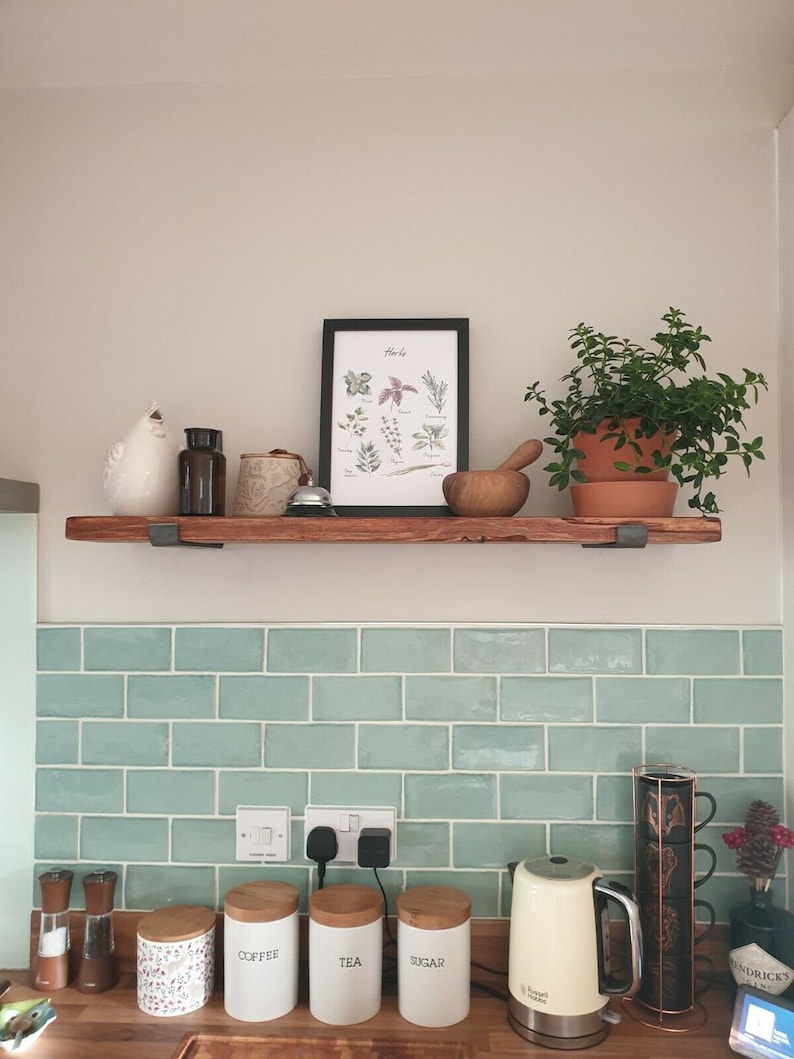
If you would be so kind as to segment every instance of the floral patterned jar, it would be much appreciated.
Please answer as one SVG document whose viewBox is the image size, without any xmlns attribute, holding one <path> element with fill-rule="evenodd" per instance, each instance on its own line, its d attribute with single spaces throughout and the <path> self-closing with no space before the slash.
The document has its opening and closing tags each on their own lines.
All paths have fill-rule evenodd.
<svg viewBox="0 0 794 1059">
<path fill-rule="evenodd" d="M 139 1008 L 146 1013 L 157 1016 L 178 1016 L 197 1010 L 206 1004 L 212 994 L 214 982 L 215 913 L 201 906 L 178 905 L 165 907 L 144 915 L 137 925 L 137 1000 Z"/>
</svg>

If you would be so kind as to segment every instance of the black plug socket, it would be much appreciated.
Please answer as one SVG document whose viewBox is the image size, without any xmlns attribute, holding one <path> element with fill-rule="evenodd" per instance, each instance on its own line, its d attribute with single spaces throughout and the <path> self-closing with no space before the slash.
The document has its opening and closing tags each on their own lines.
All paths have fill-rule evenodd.
<svg viewBox="0 0 794 1059">
<path fill-rule="evenodd" d="M 358 840 L 358 865 L 367 868 L 385 868 L 389 866 L 390 858 L 391 831 L 387 828 L 363 828 Z"/>
<path fill-rule="evenodd" d="M 321 863 L 326 863 L 336 858 L 338 847 L 336 834 L 332 827 L 318 826 L 312 829 L 307 837 L 306 854 L 308 859 Z"/>
</svg>

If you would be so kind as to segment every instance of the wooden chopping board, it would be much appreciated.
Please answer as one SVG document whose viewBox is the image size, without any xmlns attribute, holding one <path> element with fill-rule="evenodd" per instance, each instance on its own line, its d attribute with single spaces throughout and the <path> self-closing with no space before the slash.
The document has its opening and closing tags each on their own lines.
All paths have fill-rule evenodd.
<svg viewBox="0 0 794 1059">
<path fill-rule="evenodd" d="M 419 1041 L 394 1043 L 384 1039 L 358 1040 L 336 1040 L 332 1038 L 277 1036 L 256 1038 L 233 1035 L 221 1035 L 199 1033 L 188 1035 L 182 1040 L 172 1059 L 476 1059 L 476 1050 L 469 1043 L 449 1041 Z"/>
</svg>

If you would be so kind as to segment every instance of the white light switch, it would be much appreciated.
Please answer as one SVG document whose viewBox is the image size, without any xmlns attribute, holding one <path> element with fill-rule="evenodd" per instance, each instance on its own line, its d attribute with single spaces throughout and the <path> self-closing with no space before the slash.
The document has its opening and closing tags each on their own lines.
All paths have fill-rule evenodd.
<svg viewBox="0 0 794 1059">
<path fill-rule="evenodd" d="M 290 811 L 288 807 L 266 808 L 247 806 L 238 806 L 236 816 L 236 860 L 243 861 L 276 862 L 290 860 Z"/>
</svg>

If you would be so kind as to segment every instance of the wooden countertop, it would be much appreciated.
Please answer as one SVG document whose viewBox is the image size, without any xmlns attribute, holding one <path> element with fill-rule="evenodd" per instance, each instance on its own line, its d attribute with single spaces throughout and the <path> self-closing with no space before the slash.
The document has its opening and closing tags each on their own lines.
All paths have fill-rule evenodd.
<svg viewBox="0 0 794 1059">
<path fill-rule="evenodd" d="M 307 967 L 302 959 L 298 1007 L 286 1016 L 268 1023 L 243 1023 L 230 1018 L 224 1011 L 222 980 L 222 916 L 217 916 L 215 992 L 206 1006 L 188 1015 L 162 1018 L 145 1014 L 138 1008 L 135 980 L 137 923 L 141 913 L 119 912 L 115 918 L 116 949 L 121 973 L 118 986 L 100 995 L 84 995 L 70 986 L 50 995 L 58 1016 L 27 1053 L 34 1059 L 250 1059 L 309 1059 L 338 1057 L 346 1059 L 435 1059 L 440 1042 L 448 1059 L 473 1053 L 480 1059 L 504 1059 L 508 1057 L 550 1058 L 556 1052 L 523 1040 L 507 1023 L 507 975 L 472 968 L 472 980 L 495 991 L 499 997 L 483 992 L 473 983 L 470 1015 L 461 1023 L 444 1029 L 425 1029 L 406 1022 L 398 1012 L 395 984 L 385 984 L 381 1012 L 368 1022 L 348 1027 L 329 1026 L 314 1019 L 308 1011 Z M 727 1045 L 732 1011 L 728 983 L 726 930 L 719 926 L 697 951 L 714 960 L 716 984 L 705 993 L 697 1012 L 705 1017 L 704 1024 L 689 1032 L 675 1032 L 644 1024 L 633 1015 L 642 1011 L 632 1004 L 613 999 L 611 1008 L 622 1013 L 622 1022 L 611 1027 L 607 1038 L 593 1048 L 580 1053 L 603 1059 L 729 1059 L 736 1056 Z M 503 920 L 472 920 L 472 960 L 489 968 L 507 968 L 507 922 Z M 5 971 L 13 984 L 2 1002 L 36 996 L 30 971 Z M 81 949 L 82 916 L 74 915 L 72 926 L 73 981 L 75 958 Z M 31 921 L 31 955 L 37 951 L 37 915 Z M 306 922 L 301 917 L 302 953 L 306 952 Z M 295 1045 L 275 1050 L 277 1042 L 286 1038 Z M 207 1041 L 186 1043 L 195 1034 L 207 1035 Z M 341 1041 L 363 1050 L 338 1049 Z"/>
<path fill-rule="evenodd" d="M 181 1054 L 199 1059 L 236 1059 L 237 1054 L 267 1057 L 266 1038 L 287 1037 L 317 1040 L 317 1055 L 336 1055 L 334 1048 L 339 1040 L 388 1043 L 391 1059 L 420 1055 L 415 1047 L 422 1042 L 465 1042 L 476 1049 L 475 1054 L 483 1059 L 520 1056 L 549 1058 L 554 1052 L 521 1039 L 507 1024 L 506 1002 L 473 989 L 471 1010 L 467 1019 L 455 1026 L 439 1030 L 424 1029 L 407 1023 L 398 1013 L 395 987 L 385 988 L 381 1012 L 369 1022 L 349 1027 L 333 1027 L 317 1022 L 308 1011 L 304 984 L 298 1007 L 288 1015 L 268 1023 L 246 1024 L 232 1019 L 224 1012 L 222 992 L 217 989 L 207 1006 L 186 1016 L 160 1018 L 144 1014 L 137 1006 L 135 976 L 127 972 L 112 991 L 89 997 L 69 987 L 51 995 L 58 1016 L 26 1054 L 43 1059 L 166 1059 L 181 1053 L 181 1044 L 189 1034 L 210 1034 L 232 1043 L 233 1038 L 259 1041 L 257 1047 L 236 1052 L 211 1041 Z M 612 1027 L 607 1039 L 587 1052 L 602 1059 L 720 1059 L 734 1056 L 727 1043 L 731 1015 L 727 989 L 714 987 L 702 998 L 707 1020 L 701 1028 L 688 1033 L 673 1033 L 639 1024 L 622 1003 L 613 1000 L 612 1008 L 623 1012 L 621 1024 Z M 9 972 L 13 985 L 3 1002 L 37 994 L 30 988 L 30 972 Z M 506 988 L 500 979 L 497 988 Z"/>
</svg>

